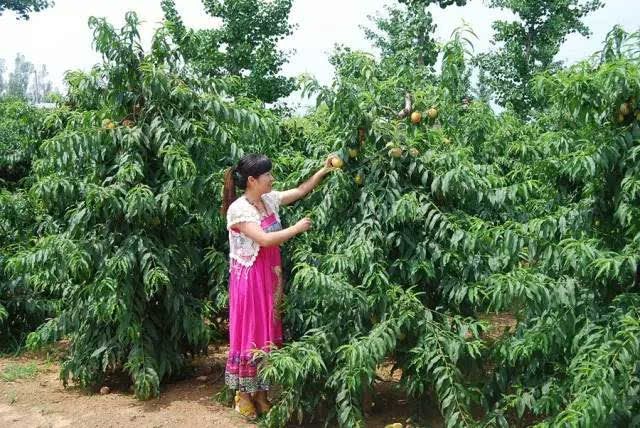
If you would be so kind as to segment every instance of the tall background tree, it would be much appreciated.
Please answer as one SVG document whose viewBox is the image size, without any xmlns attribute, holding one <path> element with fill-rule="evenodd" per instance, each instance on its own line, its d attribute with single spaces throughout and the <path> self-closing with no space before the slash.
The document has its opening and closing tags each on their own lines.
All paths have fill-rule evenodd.
<svg viewBox="0 0 640 428">
<path fill-rule="evenodd" d="M 2 96 L 5 89 L 5 84 L 4 75 L 6 71 L 5 59 L 0 58 L 0 96 Z"/>
<path fill-rule="evenodd" d="M 292 34 L 294 27 L 288 21 L 293 0 L 203 0 L 206 12 L 213 17 L 222 20 L 222 25 L 218 28 L 199 30 L 188 29 L 184 24 L 176 8 L 174 0 L 162 0 L 162 7 L 172 35 L 186 61 L 195 66 L 200 72 L 213 77 L 232 77 L 230 91 L 233 95 L 246 96 L 259 99 L 267 103 L 272 103 L 290 94 L 295 88 L 294 79 L 280 75 L 282 67 L 288 60 L 290 53 L 280 50 L 277 45 L 279 41 Z"/>
<path fill-rule="evenodd" d="M 52 81 L 49 78 L 49 74 L 46 65 L 43 64 L 38 67 L 33 68 L 31 84 L 28 91 L 28 97 L 32 102 L 37 103 L 43 102 L 47 100 L 54 90 Z"/>
<path fill-rule="evenodd" d="M 19 53 L 15 57 L 14 68 L 9 75 L 8 81 L 4 83 L 3 75 L 6 70 L 3 62 L 0 62 L 0 95 L 5 95 L 9 97 L 18 98 L 28 102 L 37 103 L 43 102 L 49 99 L 50 95 L 56 91 L 50 78 L 46 65 L 42 64 L 37 66 L 27 60 L 23 54 Z"/>
<path fill-rule="evenodd" d="M 499 20 L 493 23 L 495 34 L 492 43 L 501 45 L 497 51 L 479 55 L 477 61 L 485 71 L 485 82 L 494 93 L 495 101 L 502 106 L 510 105 L 519 113 L 525 115 L 534 105 L 530 81 L 535 74 L 541 71 L 560 68 L 560 63 L 553 61 L 567 36 L 576 32 L 584 36 L 590 36 L 590 31 L 583 21 L 585 16 L 603 6 L 602 0 L 490 0 L 489 5 L 495 8 L 507 9 L 518 17 L 514 21 Z"/>
<path fill-rule="evenodd" d="M 436 26 L 433 22 L 432 14 L 428 11 L 428 7 L 434 3 L 442 8 L 455 4 L 462 7 L 468 0 L 398 0 L 398 4 L 386 6 L 387 16 L 368 17 L 375 25 L 376 29 L 364 28 L 366 38 L 381 50 L 383 57 L 389 57 L 393 56 L 400 59 L 405 65 L 432 66 L 436 63 L 438 52 L 433 34 Z"/>
<path fill-rule="evenodd" d="M 13 71 L 9 75 L 7 87 L 7 96 L 26 99 L 29 85 L 30 76 L 34 68 L 33 64 L 27 60 L 23 54 L 18 53 L 15 59 Z"/>
<path fill-rule="evenodd" d="M 34 12 L 38 12 L 54 5 L 54 2 L 49 0 L 0 0 L 0 17 L 5 10 L 13 11 L 17 14 L 19 19 L 29 19 L 29 15 Z"/>
</svg>

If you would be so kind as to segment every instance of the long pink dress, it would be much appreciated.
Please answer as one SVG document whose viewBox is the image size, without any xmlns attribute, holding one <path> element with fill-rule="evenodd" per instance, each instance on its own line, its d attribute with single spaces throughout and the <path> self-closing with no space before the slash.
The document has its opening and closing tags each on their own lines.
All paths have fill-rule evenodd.
<svg viewBox="0 0 640 428">
<path fill-rule="evenodd" d="M 281 258 L 279 246 L 270 247 L 260 247 L 257 257 L 250 267 L 243 266 L 235 260 L 231 260 L 229 293 L 230 319 L 229 329 L 230 337 L 230 348 L 225 373 L 225 383 L 230 389 L 250 393 L 269 390 L 269 385 L 257 378 L 257 363 L 253 358 L 253 350 L 258 349 L 266 351 L 282 345 L 282 326 L 278 306 L 283 296 Z M 264 232 L 273 232 L 282 228 L 276 215 L 272 213 L 260 221 Z"/>
</svg>

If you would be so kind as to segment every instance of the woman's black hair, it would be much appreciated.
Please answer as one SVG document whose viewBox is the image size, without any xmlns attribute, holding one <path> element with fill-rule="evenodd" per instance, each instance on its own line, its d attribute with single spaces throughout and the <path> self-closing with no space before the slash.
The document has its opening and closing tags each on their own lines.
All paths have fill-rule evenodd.
<svg viewBox="0 0 640 428">
<path fill-rule="evenodd" d="M 236 186 L 243 190 L 247 188 L 248 177 L 257 177 L 272 170 L 272 162 L 267 156 L 260 154 L 249 154 L 240 159 L 236 166 L 228 169 L 225 173 L 225 179 L 223 193 L 223 198 L 221 210 L 225 214 L 230 204 L 237 199 L 235 189 Z"/>
<path fill-rule="evenodd" d="M 234 177 L 236 186 L 243 190 L 246 189 L 247 183 L 249 177 L 257 177 L 272 170 L 272 162 L 266 155 L 249 154 L 240 159 L 234 170 Z"/>
</svg>

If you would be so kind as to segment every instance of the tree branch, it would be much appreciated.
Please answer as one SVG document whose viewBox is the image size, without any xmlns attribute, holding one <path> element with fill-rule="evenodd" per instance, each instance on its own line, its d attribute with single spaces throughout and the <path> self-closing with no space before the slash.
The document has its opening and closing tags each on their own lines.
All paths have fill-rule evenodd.
<svg viewBox="0 0 640 428">
<path fill-rule="evenodd" d="M 398 113 L 398 117 L 402 119 L 410 114 L 412 110 L 412 102 L 411 95 L 408 91 L 405 94 L 405 106 L 403 110 L 402 110 Z"/>
</svg>

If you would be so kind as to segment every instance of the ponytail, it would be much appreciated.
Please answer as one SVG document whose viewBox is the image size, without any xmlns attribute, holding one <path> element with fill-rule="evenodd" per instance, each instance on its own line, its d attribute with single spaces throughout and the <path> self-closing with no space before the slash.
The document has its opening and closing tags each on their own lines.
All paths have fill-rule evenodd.
<svg viewBox="0 0 640 428">
<path fill-rule="evenodd" d="M 235 189 L 236 185 L 234 176 L 235 174 L 235 167 L 231 167 L 226 170 L 224 177 L 224 183 L 222 203 L 221 210 L 221 214 L 225 215 L 229 207 L 237 198 Z"/>
</svg>

